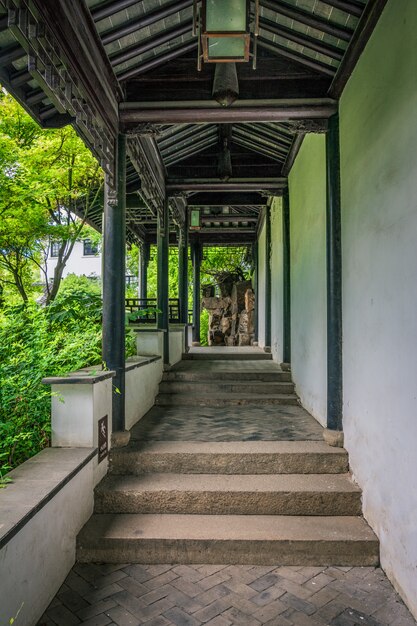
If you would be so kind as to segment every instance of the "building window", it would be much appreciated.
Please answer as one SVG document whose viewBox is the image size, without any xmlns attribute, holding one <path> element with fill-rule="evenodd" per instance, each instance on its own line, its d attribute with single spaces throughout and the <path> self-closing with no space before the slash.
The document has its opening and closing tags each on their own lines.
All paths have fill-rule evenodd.
<svg viewBox="0 0 417 626">
<path fill-rule="evenodd" d="M 85 239 L 83 242 L 83 255 L 86 256 L 96 256 L 98 253 L 98 247 L 97 245 L 92 243 L 93 242 L 89 239 Z"/>
<path fill-rule="evenodd" d="M 59 251 L 61 243 L 59 242 L 51 242 L 50 245 L 50 257 L 53 258 L 57 258 L 59 255 Z"/>
</svg>

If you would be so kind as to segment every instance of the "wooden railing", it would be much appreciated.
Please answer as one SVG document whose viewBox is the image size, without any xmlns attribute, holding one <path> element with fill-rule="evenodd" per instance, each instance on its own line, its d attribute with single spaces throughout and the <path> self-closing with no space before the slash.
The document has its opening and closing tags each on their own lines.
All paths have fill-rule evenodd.
<svg viewBox="0 0 417 626">
<path fill-rule="evenodd" d="M 125 305 L 126 311 L 133 313 L 140 311 L 147 311 L 142 315 L 138 316 L 137 319 L 131 321 L 130 323 L 144 324 L 156 324 L 157 320 L 157 314 L 155 310 L 157 309 L 157 298 L 151 298 L 141 299 L 137 298 L 126 298 Z M 168 308 L 169 306 L 169 323 L 180 323 L 180 307 L 178 298 L 169 298 Z"/>
</svg>

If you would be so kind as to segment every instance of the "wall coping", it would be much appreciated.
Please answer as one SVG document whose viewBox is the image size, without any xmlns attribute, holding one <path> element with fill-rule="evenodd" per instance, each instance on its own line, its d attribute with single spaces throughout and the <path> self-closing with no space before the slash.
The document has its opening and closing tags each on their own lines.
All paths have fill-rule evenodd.
<svg viewBox="0 0 417 626">
<path fill-rule="evenodd" d="M 102 370 L 102 365 L 97 365 L 95 368 L 94 366 L 86 368 L 60 376 L 54 376 L 43 378 L 42 383 L 46 385 L 59 384 L 95 384 L 104 380 L 111 378 L 115 376 L 115 372 L 111 370 Z"/>
<path fill-rule="evenodd" d="M 161 360 L 161 356 L 157 355 L 151 356 L 142 356 L 138 355 L 140 356 L 135 356 L 129 357 L 126 362 L 125 371 L 127 372 L 154 362 Z"/>
<path fill-rule="evenodd" d="M 14 481 L 0 491 L 0 508 L 2 512 L 2 522 L 0 526 L 0 550 L 4 547 L 51 499 L 97 455 L 97 448 L 46 448 L 13 470 L 6 475 Z"/>
</svg>

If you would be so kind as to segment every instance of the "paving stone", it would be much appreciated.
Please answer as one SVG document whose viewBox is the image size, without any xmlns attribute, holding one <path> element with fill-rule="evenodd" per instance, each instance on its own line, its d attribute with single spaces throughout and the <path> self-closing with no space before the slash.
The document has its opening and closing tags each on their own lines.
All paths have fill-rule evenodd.
<svg viewBox="0 0 417 626">
<path fill-rule="evenodd" d="M 122 607 L 118 606 L 113 608 L 106 612 L 106 615 L 112 619 L 114 623 L 118 626 L 139 626 L 140 622 L 138 618 L 133 615 Z"/>
<path fill-rule="evenodd" d="M 295 609 L 308 615 L 311 615 L 316 612 L 316 607 L 311 603 L 301 598 L 299 598 L 287 592 L 280 598 L 281 602 Z"/>
<path fill-rule="evenodd" d="M 275 600 L 268 605 L 257 610 L 253 615 L 253 616 L 263 624 L 278 616 L 279 614 L 284 612 L 287 606 L 279 600 Z"/>
<path fill-rule="evenodd" d="M 164 613 L 164 617 L 166 617 L 169 621 L 177 626 L 198 626 L 202 623 L 194 617 L 186 614 L 185 612 L 178 608 L 172 608 Z"/>
<path fill-rule="evenodd" d="M 223 570 L 205 578 L 199 581 L 199 585 L 202 589 L 207 590 L 221 583 L 230 579 L 230 576 L 223 571 Z"/>
<path fill-rule="evenodd" d="M 237 608 L 233 607 L 223 612 L 223 617 L 230 619 L 232 624 L 239 624 L 239 626 L 256 626 L 260 624 L 260 623 L 257 619 L 252 616 L 254 615 L 248 615 L 244 613 Z"/>
<path fill-rule="evenodd" d="M 80 623 L 80 619 L 71 611 L 67 607 L 60 605 L 56 606 L 47 612 L 47 617 L 53 621 L 57 626 L 73 626 Z"/>
<path fill-rule="evenodd" d="M 106 626 L 111 623 L 112 619 L 103 613 L 101 614 L 96 616 L 92 618 L 82 622 L 83 626 Z"/>
<path fill-rule="evenodd" d="M 222 616 L 217 616 L 217 617 L 213 619 L 208 622 L 206 622 L 206 626 L 229 626 L 233 623 L 231 621 L 226 619 Z"/>
<path fill-rule="evenodd" d="M 382 626 L 381 622 L 378 621 L 368 615 L 359 612 L 352 609 L 347 609 L 344 611 L 330 622 L 331 626 L 354 626 L 360 624 L 364 626 Z"/>
<path fill-rule="evenodd" d="M 86 607 L 90 604 L 79 594 L 73 590 L 69 590 L 62 593 L 57 596 L 60 602 L 65 606 L 74 612 L 76 612 Z"/>
<path fill-rule="evenodd" d="M 94 587 L 99 588 L 107 586 L 113 583 L 119 582 L 120 580 L 125 578 L 128 575 L 122 570 L 117 570 L 97 578 L 94 581 Z"/>
<path fill-rule="evenodd" d="M 115 601 L 111 599 L 107 599 L 92 605 L 90 605 L 83 609 L 77 612 L 77 616 L 82 620 L 87 620 L 98 615 L 107 611 L 117 605 Z"/>
<path fill-rule="evenodd" d="M 165 626 L 172 625 L 172 622 L 171 622 L 162 616 L 161 616 L 154 618 L 146 622 L 146 626 Z"/>
<path fill-rule="evenodd" d="M 280 578 L 276 573 L 271 573 L 266 575 L 259 578 L 250 584 L 252 588 L 259 592 L 263 591 L 276 584 L 280 582 Z"/>
<path fill-rule="evenodd" d="M 116 583 L 106 586 L 89 593 L 84 596 L 89 603 L 93 604 L 108 597 L 123 591 L 122 587 L 121 587 Z"/>
<path fill-rule="evenodd" d="M 212 619 L 222 613 L 227 609 L 232 606 L 229 598 L 226 596 L 216 600 L 210 604 L 199 610 L 192 615 L 197 619 L 204 623 Z"/>
<path fill-rule="evenodd" d="M 230 590 L 223 584 L 220 584 L 197 596 L 196 595 L 196 600 L 202 604 L 203 606 L 209 604 L 217 599 L 221 598 L 230 594 Z"/>
</svg>

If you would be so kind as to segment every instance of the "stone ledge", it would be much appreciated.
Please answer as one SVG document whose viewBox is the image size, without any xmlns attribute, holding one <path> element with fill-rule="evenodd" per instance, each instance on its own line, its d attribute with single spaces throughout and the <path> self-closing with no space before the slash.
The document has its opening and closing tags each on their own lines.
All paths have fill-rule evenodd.
<svg viewBox="0 0 417 626">
<path fill-rule="evenodd" d="M 75 372 L 72 372 L 62 376 L 55 376 L 43 378 L 42 383 L 46 385 L 59 384 L 94 384 L 115 376 L 115 372 L 110 370 L 106 371 L 102 370 L 101 366 L 85 368 Z"/>
<path fill-rule="evenodd" d="M 97 449 L 91 448 L 47 448 L 12 471 L 7 475 L 14 481 L 0 491 L 0 508 L 2 512 L 2 519 L 0 527 L 0 549 L 4 547 L 48 502 L 97 455 Z"/>
<path fill-rule="evenodd" d="M 143 356 L 137 355 L 139 356 L 133 356 L 128 358 L 126 362 L 125 371 L 127 372 L 132 370 L 160 360 L 162 357 L 158 355 L 150 356 Z"/>
</svg>

